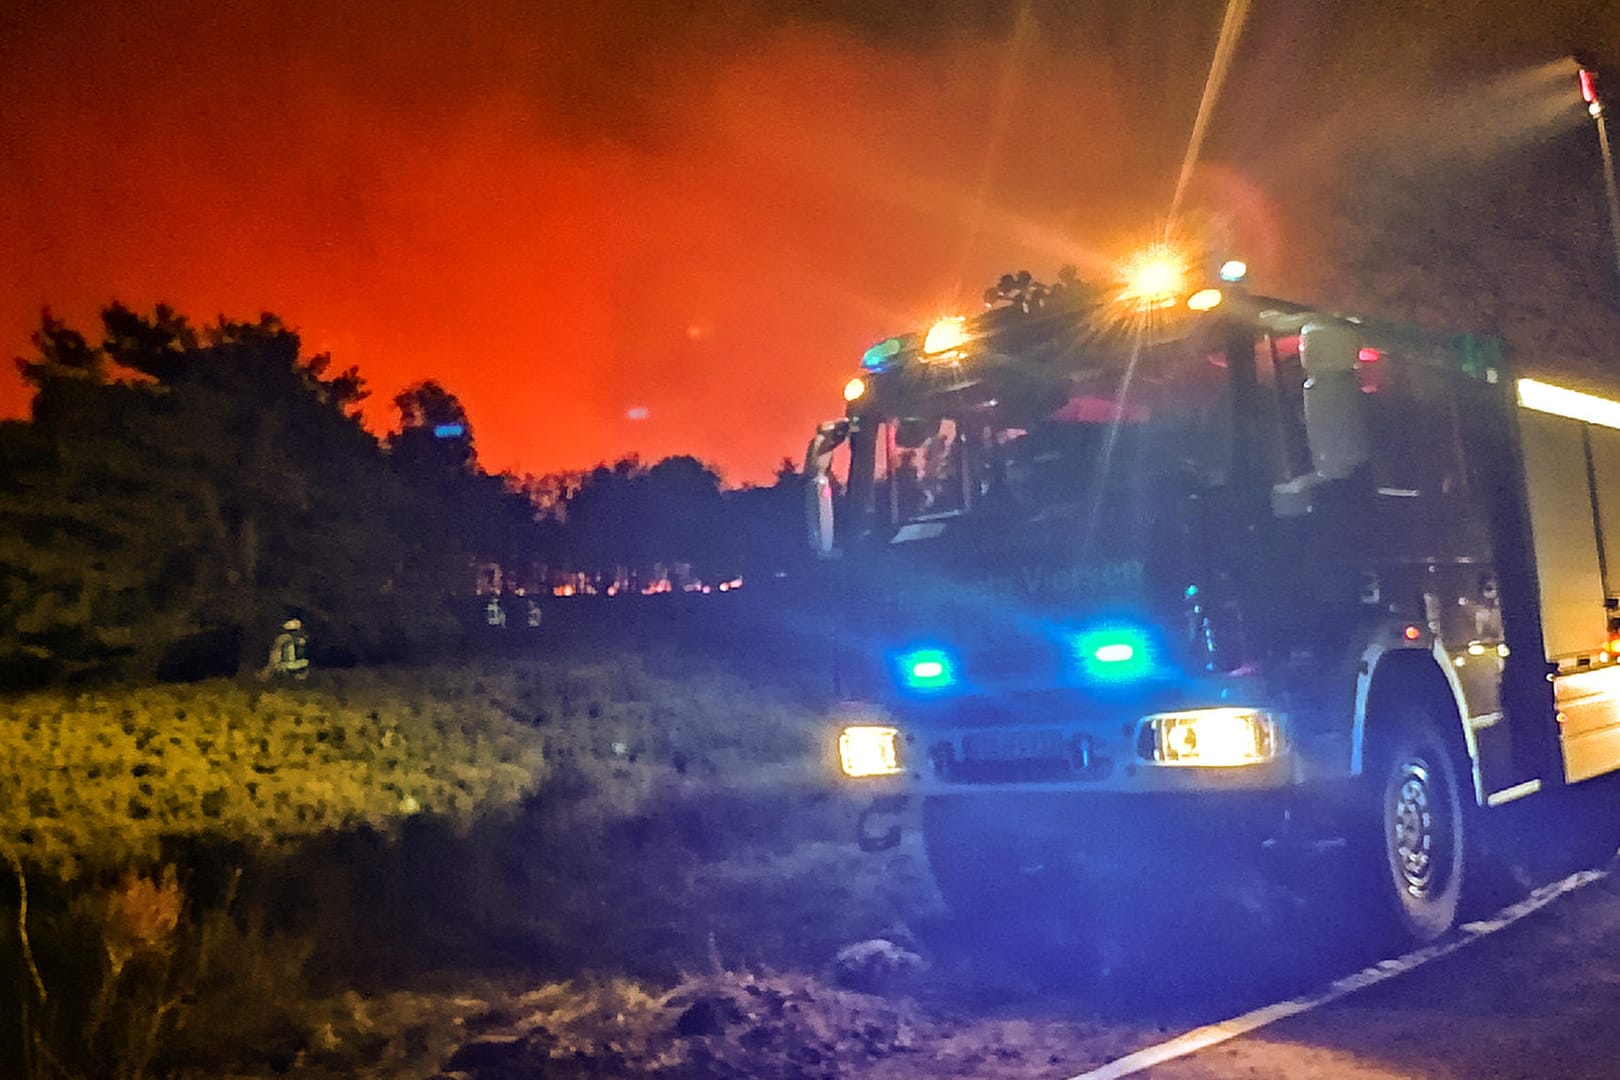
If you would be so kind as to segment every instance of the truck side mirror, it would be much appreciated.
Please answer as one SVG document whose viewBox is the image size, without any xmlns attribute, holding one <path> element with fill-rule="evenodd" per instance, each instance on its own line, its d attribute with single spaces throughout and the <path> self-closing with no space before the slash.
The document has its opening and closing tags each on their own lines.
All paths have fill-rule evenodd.
<svg viewBox="0 0 1620 1080">
<path fill-rule="evenodd" d="M 850 423 L 846 419 L 822 423 L 808 445 L 804 473 L 806 481 L 806 516 L 810 549 L 821 557 L 835 557 L 836 551 L 835 516 L 831 470 L 834 452 L 849 437 Z"/>
<path fill-rule="evenodd" d="M 1334 323 L 1307 323 L 1301 333 L 1301 359 L 1307 378 L 1304 388 L 1306 433 L 1315 472 L 1326 480 L 1348 479 L 1370 456 L 1366 402 L 1356 373 L 1360 344 L 1359 336 L 1349 325 Z"/>
<path fill-rule="evenodd" d="M 1307 322 L 1301 331 L 1301 361 L 1305 372 L 1304 403 L 1306 435 L 1313 471 L 1272 488 L 1272 511 L 1279 517 L 1301 516 L 1310 512 L 1313 490 L 1325 482 L 1348 479 L 1371 458 L 1366 402 L 1356 370 L 1361 338 L 1351 326 L 1335 321 Z"/>
</svg>

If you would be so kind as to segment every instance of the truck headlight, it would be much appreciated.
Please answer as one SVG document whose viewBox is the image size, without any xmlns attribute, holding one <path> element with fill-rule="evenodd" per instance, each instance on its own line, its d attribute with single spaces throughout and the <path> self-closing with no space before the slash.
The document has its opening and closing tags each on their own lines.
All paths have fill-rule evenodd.
<svg viewBox="0 0 1620 1080">
<path fill-rule="evenodd" d="M 1142 718 L 1139 729 L 1138 747 L 1143 756 L 1163 764 L 1214 767 L 1247 765 L 1269 761 L 1277 755 L 1280 741 L 1278 718 L 1269 712 L 1233 707 L 1219 707 L 1155 714 Z"/>
<path fill-rule="evenodd" d="M 869 725 L 852 725 L 842 729 L 838 741 L 840 764 L 845 775 L 853 778 L 895 775 L 903 772 L 899 760 L 899 730 L 893 727 Z"/>
</svg>

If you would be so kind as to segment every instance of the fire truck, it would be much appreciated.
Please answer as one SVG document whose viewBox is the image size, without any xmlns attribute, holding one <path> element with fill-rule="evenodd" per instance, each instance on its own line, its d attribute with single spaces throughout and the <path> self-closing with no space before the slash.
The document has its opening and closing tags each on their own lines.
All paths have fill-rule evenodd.
<svg viewBox="0 0 1620 1080">
<path fill-rule="evenodd" d="M 1009 275 L 986 294 L 987 310 L 874 344 L 845 389 L 846 415 L 818 426 L 807 453 L 809 542 L 843 581 L 838 655 L 846 690 L 832 736 L 841 783 L 871 792 L 860 830 L 866 848 L 896 844 L 901 808 L 916 809 L 931 870 L 953 908 L 978 908 L 1022 875 L 1123 873 L 1159 856 L 1176 836 L 1328 836 L 1356 854 L 1389 924 L 1415 940 L 1433 940 L 1454 925 L 1497 808 L 1620 768 L 1620 403 L 1577 383 L 1515 377 L 1498 339 L 1422 331 L 1251 294 L 1231 264 L 1212 288 L 1183 288 L 1173 273 L 1149 288 L 1099 288 L 1066 274 L 1053 286 Z"/>
</svg>

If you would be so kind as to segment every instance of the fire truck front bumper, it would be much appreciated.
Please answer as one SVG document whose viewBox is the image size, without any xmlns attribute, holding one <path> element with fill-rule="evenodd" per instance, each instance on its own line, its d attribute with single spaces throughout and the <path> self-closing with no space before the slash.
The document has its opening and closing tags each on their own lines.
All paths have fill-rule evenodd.
<svg viewBox="0 0 1620 1080">
<path fill-rule="evenodd" d="M 911 728 L 882 716 L 841 724 L 836 737 L 836 768 L 846 784 L 877 796 L 991 793 L 1079 790 L 1113 794 L 1203 794 L 1287 789 L 1299 782 L 1301 769 L 1289 739 L 1287 717 L 1269 710 L 1221 706 L 1157 712 L 1117 724 L 1051 724 L 940 729 Z"/>
</svg>

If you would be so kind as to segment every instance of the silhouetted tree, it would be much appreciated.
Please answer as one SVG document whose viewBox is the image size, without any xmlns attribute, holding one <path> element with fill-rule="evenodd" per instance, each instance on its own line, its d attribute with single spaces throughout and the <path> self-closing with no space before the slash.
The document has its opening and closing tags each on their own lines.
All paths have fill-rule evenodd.
<svg viewBox="0 0 1620 1080">
<path fill-rule="evenodd" d="M 406 469 L 469 473 L 477 467 L 472 425 L 460 400 L 436 381 L 429 380 L 415 384 L 395 396 L 394 403 L 399 412 L 400 429 L 388 441 L 389 451 Z"/>
<path fill-rule="evenodd" d="M 1317 235 L 1301 239 L 1319 253 L 1306 286 L 1318 298 L 1341 308 L 1434 329 L 1491 333 L 1503 336 L 1523 369 L 1599 373 L 1620 359 L 1620 304 L 1599 180 L 1584 185 L 1557 182 L 1537 153 L 1483 157 L 1393 152 L 1386 148 L 1370 151 L 1345 174 Z"/>
<path fill-rule="evenodd" d="M 499 563 L 510 582 L 525 580 L 536 563 L 640 583 L 655 568 L 691 564 L 710 581 L 748 572 L 768 575 L 802 557 L 802 479 L 786 461 L 772 487 L 723 493 L 718 472 L 691 456 L 672 456 L 647 467 L 634 455 L 592 470 L 521 479 L 487 474 L 478 466 L 472 425 L 455 394 L 431 381 L 398 394 L 399 429 L 380 445 L 357 418 L 365 388 L 355 368 L 335 372 L 327 355 L 303 356 L 298 335 L 273 316 L 196 327 L 167 307 L 145 315 L 116 304 L 104 310 L 98 343 L 45 314 L 32 356 L 17 363 L 35 393 L 31 420 L 0 424 L 0 679 L 25 667 L 56 678 L 88 673 L 152 674 L 176 645 L 211 634 L 256 668 L 277 622 L 294 613 L 311 623 L 317 648 L 336 648 L 362 658 L 416 654 L 457 641 L 479 564 Z"/>
<path fill-rule="evenodd" d="M 728 511 L 725 534 L 730 538 L 736 558 L 736 569 L 745 579 L 758 583 L 780 573 L 799 577 L 814 561 L 806 541 L 804 477 L 792 459 L 783 458 L 776 471 L 774 483 L 768 486 L 752 486 L 726 492 Z"/>
<path fill-rule="evenodd" d="M 538 512 L 515 478 L 485 473 L 477 465 L 473 426 L 460 400 L 436 381 L 424 381 L 401 392 L 394 400 L 399 412 L 399 430 L 388 439 L 388 450 L 397 475 L 421 498 L 414 527 L 424 561 L 433 565 L 442 576 L 437 588 L 446 597 L 467 591 L 474 579 L 476 565 L 487 563 L 500 565 L 508 578 L 522 578 L 530 565 L 538 560 L 542 534 L 536 522 Z"/>
<path fill-rule="evenodd" d="M 639 518 L 641 563 L 667 566 L 690 562 L 701 576 L 712 577 L 720 571 L 715 565 L 721 527 L 722 504 L 719 475 L 692 456 L 682 455 L 665 458 L 652 466 L 636 485 L 636 502 Z"/>
<path fill-rule="evenodd" d="M 646 516 L 636 487 L 647 472 L 637 456 L 630 455 L 609 466 L 603 463 L 589 472 L 577 491 L 565 502 L 566 555 L 574 567 L 596 576 L 612 578 L 621 569 L 631 571 L 641 568 L 649 559 L 644 533 Z"/>
<path fill-rule="evenodd" d="M 655 568 L 689 564 L 705 581 L 725 580 L 740 573 L 766 576 L 804 561 L 809 555 L 803 539 L 803 481 L 792 461 L 783 460 L 773 486 L 722 490 L 719 473 L 694 457 L 678 454 L 648 467 L 633 455 L 582 474 L 561 474 L 527 482 L 525 490 L 540 490 L 549 501 L 547 514 L 560 542 L 550 542 L 552 565 L 608 581 L 622 574 L 639 583 Z"/>
<path fill-rule="evenodd" d="M 302 357 L 298 336 L 271 315 L 252 323 L 223 320 L 199 331 L 164 307 L 148 318 L 115 304 L 103 313 L 104 339 L 97 346 L 48 317 L 35 339 L 38 355 L 19 362 L 36 391 L 33 422 L 5 427 L 6 467 L 0 495 L 0 653 L 30 658 L 55 674 L 102 670 L 150 673 L 172 643 L 204 631 L 224 631 L 254 663 L 276 622 L 295 611 L 319 627 L 318 643 L 365 655 L 400 651 L 400 637 L 425 621 L 405 604 L 430 568 L 414 549 L 417 496 L 395 476 L 376 441 L 360 425 L 356 409 L 365 392 L 355 369 L 333 374 L 327 356 Z"/>
</svg>

